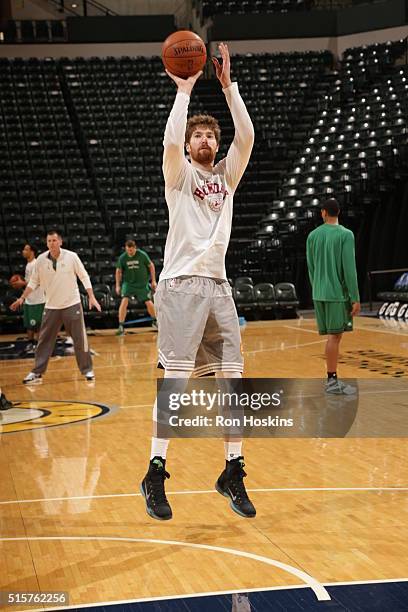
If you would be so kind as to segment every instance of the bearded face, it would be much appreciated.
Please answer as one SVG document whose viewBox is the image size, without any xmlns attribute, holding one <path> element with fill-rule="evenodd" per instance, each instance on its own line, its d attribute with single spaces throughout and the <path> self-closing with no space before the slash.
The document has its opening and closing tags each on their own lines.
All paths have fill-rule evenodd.
<svg viewBox="0 0 408 612">
<path fill-rule="evenodd" d="M 205 126 L 199 126 L 194 131 L 191 136 L 190 141 L 186 146 L 188 152 L 192 160 L 202 165 L 212 165 L 215 159 L 216 154 L 218 150 L 218 146 L 214 132 Z"/>
</svg>

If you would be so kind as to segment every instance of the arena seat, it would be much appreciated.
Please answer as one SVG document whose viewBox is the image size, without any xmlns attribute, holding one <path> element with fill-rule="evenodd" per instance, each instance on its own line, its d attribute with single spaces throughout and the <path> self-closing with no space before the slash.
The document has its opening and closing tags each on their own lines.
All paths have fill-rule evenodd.
<svg viewBox="0 0 408 612">
<path fill-rule="evenodd" d="M 233 288 L 233 296 L 236 303 L 237 309 L 239 314 L 245 315 L 253 315 L 255 311 L 255 303 L 254 288 L 252 284 L 242 284 L 237 287 L 236 284 Z"/>
<path fill-rule="evenodd" d="M 244 285 L 245 286 L 249 285 L 252 286 L 253 286 L 253 281 L 251 277 L 237 277 L 234 282 L 233 285 L 235 288 L 239 288 Z"/>
<path fill-rule="evenodd" d="M 260 317 L 268 316 L 269 319 L 273 315 L 277 305 L 277 302 L 274 287 L 271 283 L 259 283 L 254 286 L 254 293 L 256 304 L 256 306 L 259 310 Z"/>
<path fill-rule="evenodd" d="M 275 292 L 277 304 L 278 308 L 283 309 L 293 309 L 299 307 L 299 301 L 296 293 L 295 286 L 291 283 L 282 282 L 275 285 Z"/>
</svg>

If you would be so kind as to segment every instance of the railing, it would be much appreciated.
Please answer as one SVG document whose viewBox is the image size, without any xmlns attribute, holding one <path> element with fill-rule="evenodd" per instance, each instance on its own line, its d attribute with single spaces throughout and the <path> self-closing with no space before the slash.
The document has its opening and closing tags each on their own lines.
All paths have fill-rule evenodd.
<svg viewBox="0 0 408 612">
<path fill-rule="evenodd" d="M 77 16 L 88 16 L 90 7 L 100 14 L 107 16 L 118 16 L 119 14 L 104 5 L 97 0 L 78 0 L 77 3 L 65 0 L 47 0 L 57 7 L 60 12 L 68 13 Z"/>
<path fill-rule="evenodd" d="M 79 16 L 78 12 L 72 8 L 64 5 L 64 0 L 48 0 L 48 2 L 55 6 L 58 10 L 60 12 L 68 13 L 75 16 Z"/>
</svg>

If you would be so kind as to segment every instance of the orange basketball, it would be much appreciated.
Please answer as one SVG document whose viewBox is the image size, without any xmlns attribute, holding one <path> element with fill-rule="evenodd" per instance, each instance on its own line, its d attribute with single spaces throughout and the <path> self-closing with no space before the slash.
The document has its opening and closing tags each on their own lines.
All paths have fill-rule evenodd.
<svg viewBox="0 0 408 612">
<path fill-rule="evenodd" d="M 12 285 L 17 282 L 19 281 L 23 281 L 23 278 L 18 274 L 14 274 L 9 280 L 10 285 Z"/>
<path fill-rule="evenodd" d="M 207 56 L 205 44 L 201 38 L 193 32 L 186 30 L 180 30 L 170 35 L 164 42 L 162 48 L 162 60 L 166 69 L 173 74 L 183 78 L 187 78 L 195 74 L 205 66 Z"/>
</svg>

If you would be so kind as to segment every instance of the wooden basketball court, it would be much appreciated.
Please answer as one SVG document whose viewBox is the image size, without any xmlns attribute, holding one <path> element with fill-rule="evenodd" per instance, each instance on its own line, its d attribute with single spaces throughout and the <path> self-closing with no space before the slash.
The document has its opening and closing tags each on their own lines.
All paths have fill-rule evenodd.
<svg viewBox="0 0 408 612">
<path fill-rule="evenodd" d="M 28 390 L 21 381 L 30 368 L 31 360 L 0 361 L 0 379 L 9 399 L 18 402 L 15 408 L 0 415 L 0 526 L 0 592 L 68 591 L 71 606 L 206 593 L 245 591 L 297 585 L 313 588 L 317 599 L 327 599 L 326 584 L 408 579 L 408 446 L 404 437 L 363 437 L 329 438 L 249 439 L 243 444 L 248 476 L 245 482 L 258 513 L 254 520 L 244 520 L 231 511 L 226 500 L 216 493 L 213 485 L 224 465 L 223 442 L 211 439 L 172 440 L 166 464 L 172 478 L 165 483 L 175 518 L 163 524 L 148 518 L 138 487 L 146 469 L 150 452 L 151 416 L 156 386 L 156 335 L 145 328 L 120 339 L 104 331 L 89 339 L 95 355 L 96 382 L 91 386 L 80 377 L 73 357 L 52 359 L 43 384 Z M 354 332 L 343 337 L 340 377 L 359 379 L 363 390 L 360 406 L 364 423 L 372 417 L 387 426 L 387 414 L 404 417 L 408 404 L 408 328 L 401 323 L 358 317 Z M 250 322 L 242 332 L 247 377 L 324 378 L 324 338 L 318 336 L 313 319 Z M 29 609 L 23 603 L 13 610 Z M 368 392 L 369 379 L 376 379 Z"/>
</svg>

